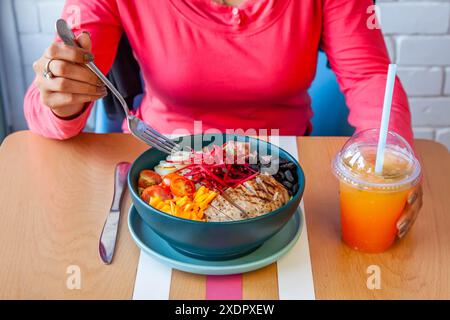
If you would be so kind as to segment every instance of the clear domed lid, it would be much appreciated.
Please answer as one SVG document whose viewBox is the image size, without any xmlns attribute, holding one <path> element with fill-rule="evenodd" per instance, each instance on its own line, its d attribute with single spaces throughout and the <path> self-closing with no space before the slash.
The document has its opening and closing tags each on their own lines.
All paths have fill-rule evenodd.
<svg viewBox="0 0 450 320">
<path fill-rule="evenodd" d="M 421 171 L 420 164 L 414 155 L 412 148 L 404 138 L 394 132 L 388 131 L 382 174 L 377 174 L 375 170 L 376 154 L 379 135 L 379 129 L 368 129 L 360 132 L 351 137 L 344 145 L 333 161 L 333 165 L 334 173 L 343 181 L 362 189 L 369 189 L 386 190 L 407 188 L 419 180 Z"/>
</svg>

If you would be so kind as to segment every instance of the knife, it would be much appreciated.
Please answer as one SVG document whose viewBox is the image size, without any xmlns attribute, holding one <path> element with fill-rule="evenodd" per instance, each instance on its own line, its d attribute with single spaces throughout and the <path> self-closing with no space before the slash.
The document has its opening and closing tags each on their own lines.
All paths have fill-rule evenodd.
<svg viewBox="0 0 450 320">
<path fill-rule="evenodd" d="M 128 172 L 131 164 L 126 162 L 122 162 L 116 165 L 115 171 L 114 194 L 110 211 L 103 227 L 99 242 L 99 252 L 101 260 L 106 264 L 110 264 L 112 260 L 114 253 L 120 217 L 120 210 L 122 201 L 126 188 L 126 181 Z"/>
</svg>

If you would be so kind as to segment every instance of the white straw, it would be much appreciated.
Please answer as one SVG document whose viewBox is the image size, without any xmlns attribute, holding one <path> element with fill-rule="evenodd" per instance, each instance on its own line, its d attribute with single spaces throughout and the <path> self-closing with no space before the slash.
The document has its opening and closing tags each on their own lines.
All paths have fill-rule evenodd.
<svg viewBox="0 0 450 320">
<path fill-rule="evenodd" d="M 384 101 L 382 115 L 379 137 L 376 159 L 375 170 L 376 174 L 381 174 L 383 167 L 384 156 L 389 125 L 389 121 L 391 109 L 393 95 L 397 66 L 396 64 L 390 64 L 388 70 Z"/>
</svg>

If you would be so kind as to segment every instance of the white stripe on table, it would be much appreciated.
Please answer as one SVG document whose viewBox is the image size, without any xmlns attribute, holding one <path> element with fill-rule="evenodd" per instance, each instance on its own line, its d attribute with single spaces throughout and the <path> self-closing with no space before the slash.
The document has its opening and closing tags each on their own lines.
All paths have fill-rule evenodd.
<svg viewBox="0 0 450 320">
<path fill-rule="evenodd" d="M 172 270 L 171 268 L 162 264 L 141 250 L 138 265 L 133 296 L 133 300 L 168 300 L 169 298 Z"/>
<path fill-rule="evenodd" d="M 302 212 L 303 224 L 303 229 L 299 239 L 293 248 L 277 262 L 279 297 L 280 300 L 314 300 L 315 296 L 308 239 L 306 221 L 304 211 L 303 199 L 300 205 Z M 270 142 L 279 146 L 291 154 L 294 158 L 298 159 L 298 150 L 296 137 L 289 136 L 289 137 L 284 136 L 282 137 L 271 137 Z"/>
</svg>

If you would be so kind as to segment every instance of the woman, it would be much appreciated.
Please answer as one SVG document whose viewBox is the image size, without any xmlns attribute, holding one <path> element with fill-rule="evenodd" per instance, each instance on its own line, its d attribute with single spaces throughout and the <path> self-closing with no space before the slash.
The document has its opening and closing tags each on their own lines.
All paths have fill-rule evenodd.
<svg viewBox="0 0 450 320">
<path fill-rule="evenodd" d="M 69 8 L 79 8 L 81 13 L 78 41 L 82 49 L 65 46 L 59 42 L 54 42 L 34 65 L 37 77 L 25 97 L 25 115 L 31 130 L 50 138 L 65 139 L 75 136 L 83 129 L 94 101 L 106 95 L 106 90 L 99 81 L 82 63 L 94 60 L 105 75 L 111 67 L 122 32 L 126 33 L 142 71 L 146 89 L 146 94 L 137 115 L 163 133 L 171 133 L 179 128 L 193 131 L 194 121 L 201 120 L 203 129 L 279 129 L 281 135 L 304 135 L 311 131 L 310 120 L 312 113 L 307 90 L 315 75 L 319 46 L 324 50 L 335 73 L 350 109 L 349 122 L 358 130 L 379 126 L 387 68 L 389 60 L 382 34 L 378 29 L 370 28 L 368 10 L 373 0 L 164 0 L 158 1 L 94 0 L 68 0 L 64 12 L 65 19 Z M 394 94 L 390 129 L 396 131 L 412 143 L 411 119 L 406 94 L 397 79 Z"/>
</svg>

